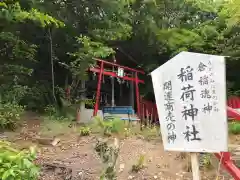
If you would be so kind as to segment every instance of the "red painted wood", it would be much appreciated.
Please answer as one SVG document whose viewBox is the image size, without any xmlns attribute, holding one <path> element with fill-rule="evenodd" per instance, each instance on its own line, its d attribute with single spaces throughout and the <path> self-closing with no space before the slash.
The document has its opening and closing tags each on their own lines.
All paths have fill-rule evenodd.
<svg viewBox="0 0 240 180">
<path fill-rule="evenodd" d="M 96 58 L 93 58 L 99 62 L 105 62 L 103 63 L 111 66 L 123 68 L 125 70 L 127 70 L 133 72 L 137 72 L 143 74 L 145 74 L 145 72 L 141 70 L 133 69 L 128 67 L 122 66 L 121 65 L 106 61 Z"/>
<path fill-rule="evenodd" d="M 220 160 L 222 165 L 227 171 L 234 179 L 235 180 L 240 180 L 240 169 L 236 166 L 234 162 L 231 158 L 231 154 L 228 152 L 222 152 L 220 153 L 215 153 L 215 156 Z"/>
<path fill-rule="evenodd" d="M 143 120 L 144 119 L 148 116 L 152 116 L 152 123 L 156 123 L 158 120 L 158 115 L 157 108 L 156 104 L 150 101 L 145 101 L 147 100 L 140 99 L 140 107 L 141 111 L 140 116 Z"/>
<path fill-rule="evenodd" d="M 113 63 L 99 59 L 94 58 L 101 64 L 99 65 L 94 65 L 96 66 L 88 69 L 93 72 L 98 73 L 98 83 L 97 87 L 96 100 L 94 109 L 93 116 L 96 116 L 99 108 L 99 104 L 100 92 L 102 81 L 102 76 L 105 75 L 121 78 L 125 80 L 131 81 L 135 82 L 136 88 L 137 107 L 137 113 L 140 114 L 140 106 L 139 93 L 139 89 L 138 84 L 140 83 L 144 83 L 144 81 L 139 79 L 137 73 L 145 74 L 145 72 L 140 70 L 138 70 L 123 66 Z M 114 67 L 119 67 L 124 69 L 135 73 L 135 77 L 130 77 L 125 75 L 124 77 L 120 77 L 114 72 L 104 71 L 104 66 L 108 65 L 112 68 L 111 69 Z"/>
<path fill-rule="evenodd" d="M 96 116 L 99 108 L 100 93 L 102 80 L 104 66 L 104 62 L 101 62 L 100 70 L 98 78 L 98 83 L 97 87 L 96 100 L 94 109 L 93 116 Z"/>
<path fill-rule="evenodd" d="M 232 108 L 236 109 L 240 108 L 240 97 L 234 96 L 230 96 L 232 97 L 229 97 L 227 101 L 227 105 Z"/>
<path fill-rule="evenodd" d="M 140 106 L 140 98 L 139 91 L 139 87 L 138 83 L 139 85 L 138 72 L 135 72 L 135 83 L 136 97 L 137 110 L 137 114 L 140 114 L 141 113 Z M 142 120 L 141 121 L 142 123 Z"/>
<path fill-rule="evenodd" d="M 228 106 L 227 109 L 227 113 L 228 117 L 233 118 L 236 120 L 240 121 L 240 112 L 239 112 L 236 110 Z"/>
<path fill-rule="evenodd" d="M 131 77 L 126 76 L 122 77 L 117 76 L 117 74 L 115 72 L 103 71 L 103 75 L 111 76 L 116 77 L 118 77 L 128 81 L 134 81 L 134 83 L 136 79 Z M 89 70 L 93 72 L 100 73 L 100 69 L 96 68 L 90 68 Z M 144 81 L 139 79 L 138 80 L 139 83 L 143 83 L 144 85 Z"/>
</svg>

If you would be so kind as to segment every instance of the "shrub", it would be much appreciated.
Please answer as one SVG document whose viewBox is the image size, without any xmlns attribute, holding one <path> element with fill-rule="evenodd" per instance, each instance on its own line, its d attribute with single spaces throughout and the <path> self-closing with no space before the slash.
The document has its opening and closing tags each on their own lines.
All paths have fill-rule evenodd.
<svg viewBox="0 0 240 180">
<path fill-rule="evenodd" d="M 3 180 L 37 180 L 37 179 L 39 175 L 39 169 L 33 162 L 35 159 L 35 149 L 31 147 L 29 151 L 19 151 L 16 149 L 12 148 L 10 143 L 6 142 L 0 141 L 0 179 Z"/>
<path fill-rule="evenodd" d="M 16 129 L 17 121 L 20 120 L 20 116 L 24 111 L 24 107 L 17 104 L 7 103 L 1 103 L 0 106 L 0 128 L 7 129 L 12 129 L 12 131 L 15 127 Z"/>
<path fill-rule="evenodd" d="M 64 116 L 60 111 L 59 109 L 52 105 L 49 105 L 45 107 L 44 110 L 46 114 L 46 118 L 44 119 L 49 120 L 64 121 L 68 121 L 69 119 L 69 118 Z"/>
<path fill-rule="evenodd" d="M 98 140 L 95 146 L 95 150 L 101 159 L 104 165 L 104 168 L 102 173 L 100 177 L 100 180 L 115 180 L 117 179 L 116 168 L 116 163 L 118 158 L 119 152 L 119 140 L 115 138 L 114 141 L 114 143 L 110 144 L 107 141 L 107 140 L 98 139 Z"/>
<path fill-rule="evenodd" d="M 202 165 L 200 161 L 200 166 L 203 165 L 201 166 L 205 169 L 211 169 L 212 167 L 211 154 L 205 153 L 202 155 Z"/>
<path fill-rule="evenodd" d="M 122 133 L 124 133 L 124 137 L 128 137 L 131 136 L 132 132 L 130 128 L 124 128 L 124 132 Z"/>
<path fill-rule="evenodd" d="M 124 122 L 120 119 L 116 117 L 115 117 L 110 120 L 104 120 L 98 117 L 94 118 L 96 119 L 98 125 L 102 130 L 104 135 L 110 136 L 113 133 L 119 134 L 120 133 L 124 133 Z"/>
<path fill-rule="evenodd" d="M 55 107 L 51 105 L 47 105 L 49 106 L 46 106 L 44 110 L 46 114 L 50 117 L 51 117 L 57 114 L 57 111 Z"/>
<path fill-rule="evenodd" d="M 144 139 L 149 140 L 147 141 L 158 138 L 160 137 L 159 128 L 158 129 L 155 125 L 154 127 L 148 127 L 142 128 L 144 129 L 140 132 L 144 137 Z"/>
<path fill-rule="evenodd" d="M 81 127 L 80 130 L 80 135 L 83 136 L 89 136 L 91 132 L 90 128 L 88 127 Z"/>
<path fill-rule="evenodd" d="M 138 172 L 142 169 L 144 168 L 144 164 L 145 156 L 144 155 L 140 155 L 140 156 L 136 164 L 132 165 L 132 172 Z"/>
<path fill-rule="evenodd" d="M 240 123 L 236 122 L 232 122 L 230 123 L 229 124 L 229 132 L 233 134 L 240 134 Z"/>
</svg>

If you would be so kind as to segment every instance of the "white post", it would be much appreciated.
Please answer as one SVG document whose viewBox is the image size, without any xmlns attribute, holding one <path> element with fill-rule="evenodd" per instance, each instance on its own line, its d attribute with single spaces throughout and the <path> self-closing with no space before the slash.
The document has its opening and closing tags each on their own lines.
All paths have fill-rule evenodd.
<svg viewBox="0 0 240 180">
<path fill-rule="evenodd" d="M 81 99 L 80 106 L 80 112 L 83 112 L 85 109 L 85 91 L 84 93 L 85 89 L 86 86 L 85 85 L 85 80 L 81 80 L 81 92 L 80 101 Z"/>
<path fill-rule="evenodd" d="M 199 167 L 198 154 L 196 153 L 191 153 L 191 162 L 192 168 L 193 180 L 200 180 L 200 174 Z"/>
</svg>

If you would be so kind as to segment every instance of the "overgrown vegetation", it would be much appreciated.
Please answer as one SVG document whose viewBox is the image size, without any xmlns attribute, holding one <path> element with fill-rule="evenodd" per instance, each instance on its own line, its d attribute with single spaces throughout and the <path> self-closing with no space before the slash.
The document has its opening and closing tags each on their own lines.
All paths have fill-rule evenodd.
<svg viewBox="0 0 240 180">
<path fill-rule="evenodd" d="M 94 124 L 96 129 L 99 128 L 100 128 L 101 133 L 106 136 L 111 136 L 113 134 L 120 134 L 124 132 L 125 124 L 124 126 L 124 121 L 120 120 L 122 119 L 117 118 L 117 117 L 110 120 L 103 120 L 102 118 L 98 117 L 95 118 L 95 122 Z"/>
<path fill-rule="evenodd" d="M 193 0 L 164 1 L 160 0 L 138 1 L 114 0 L 110 1 L 90 2 L 84 0 L 68 2 L 62 0 L 56 1 L 54 0 L 44 1 L 2 0 L 0 7 L 0 54 L 1 62 L 0 93 L 8 104 L 14 101 L 30 110 L 43 111 L 46 106 L 51 105 L 58 109 L 64 109 L 62 99 L 66 98 L 70 104 L 75 105 L 82 92 L 87 92 L 81 89 L 79 93 L 81 81 L 88 79 L 85 70 L 95 64 L 94 58 L 106 58 L 111 59 L 114 54 L 120 63 L 124 59 L 129 59 L 125 65 L 142 67 L 147 73 L 163 63 L 175 54 L 183 50 L 216 54 L 227 55 L 237 61 L 228 61 L 228 68 L 232 70 L 228 72 L 229 92 L 235 92 L 240 88 L 238 75 L 239 43 L 239 18 L 237 10 L 239 6 L 238 0 L 228 1 L 212 1 L 204 0 L 200 2 Z M 152 96 L 152 88 L 148 80 L 142 90 L 142 94 Z M 69 90 L 67 96 L 65 96 L 67 88 Z M 92 107 L 93 103 L 87 103 Z"/>
<path fill-rule="evenodd" d="M 136 164 L 132 165 L 132 172 L 138 172 L 145 167 L 144 166 L 145 155 L 142 154 L 142 156 L 141 154 Z"/>
<path fill-rule="evenodd" d="M 79 131 L 80 131 L 80 136 L 89 136 L 91 132 L 90 127 L 81 127 Z"/>
<path fill-rule="evenodd" d="M 17 179 L 22 180 L 37 180 L 39 175 L 39 169 L 34 163 L 36 153 L 34 148 L 30 148 L 30 150 L 28 151 L 20 151 L 12 147 L 10 143 L 2 141 L 0 141 L 0 179 L 3 180 L 13 180 Z"/>
<path fill-rule="evenodd" d="M 240 123 L 237 121 L 232 121 L 234 122 L 230 122 L 228 126 L 229 132 L 232 134 L 240 134 Z"/>
<path fill-rule="evenodd" d="M 15 129 L 21 116 L 24 111 L 24 107 L 15 103 L 4 103 L 0 102 L 0 129 L 11 129 L 11 130 Z"/>
<path fill-rule="evenodd" d="M 87 69 L 96 63 L 94 58 L 102 58 L 111 59 L 116 56 L 119 62 L 129 66 L 140 67 L 148 73 L 165 62 L 180 51 L 190 51 L 228 56 L 227 65 L 227 75 L 229 95 L 238 95 L 240 87 L 239 68 L 240 46 L 240 20 L 239 13 L 240 7 L 239 0 L 226 1 L 190 0 L 177 0 L 173 1 L 153 0 L 142 1 L 128 0 L 95 1 L 73 0 L 69 3 L 64 0 L 32 1 L 16 0 L 1 0 L 0 5 L 0 68 L 1 72 L 0 79 L 0 93 L 1 97 L 0 110 L 0 129 L 13 129 L 17 127 L 20 117 L 25 110 L 32 110 L 45 113 L 46 122 L 52 127 L 43 130 L 50 132 L 56 121 L 70 125 L 70 121 L 74 119 L 80 102 L 84 101 L 89 107 L 93 107 L 94 99 L 88 100 L 79 99 L 86 90 L 80 86 L 81 82 L 88 80 Z M 144 128 L 141 133 L 133 127 L 126 126 L 120 119 L 104 120 L 97 118 L 96 128 L 92 126 L 80 128 L 80 135 L 84 136 L 98 131 L 107 136 L 123 134 L 126 138 L 132 135 L 140 135 L 149 140 L 159 136 L 158 128 Z M 146 85 L 141 88 L 141 94 L 147 98 L 153 99 L 152 85 L 145 76 Z M 240 127 L 238 123 L 231 123 L 228 128 L 231 133 L 236 134 L 240 133 Z M 113 169 L 112 165 L 104 174 L 110 169 L 112 175 Z M 27 176 L 19 177 L 21 179 L 27 179 Z M 64 128 L 58 128 L 60 132 Z M 124 58 L 129 60 L 124 62 Z"/>
<path fill-rule="evenodd" d="M 211 156 L 211 154 L 207 153 L 203 153 L 205 154 L 200 155 L 200 167 L 203 169 L 208 170 L 212 168 L 213 168 Z"/>
<path fill-rule="evenodd" d="M 140 134 L 145 138 L 143 139 L 150 141 L 148 140 L 161 139 L 161 137 L 160 128 L 156 126 L 151 126 L 149 127 L 143 127 L 142 131 L 139 131 L 139 135 Z"/>
<path fill-rule="evenodd" d="M 100 175 L 100 180 L 115 180 L 117 179 L 116 170 L 116 164 L 119 153 L 119 143 L 118 139 L 114 138 L 114 142 L 113 143 L 109 143 L 107 139 L 99 139 L 95 146 L 95 151 L 97 152 L 101 159 L 104 165 L 103 171 L 101 177 Z"/>
</svg>

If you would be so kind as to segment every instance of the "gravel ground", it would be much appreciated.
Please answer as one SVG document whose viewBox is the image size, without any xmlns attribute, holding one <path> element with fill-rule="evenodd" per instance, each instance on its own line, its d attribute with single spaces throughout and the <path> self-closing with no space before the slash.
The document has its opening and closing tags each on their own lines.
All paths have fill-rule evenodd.
<svg viewBox="0 0 240 180">
<path fill-rule="evenodd" d="M 152 180 L 156 179 L 161 180 L 192 180 L 191 172 L 187 172 L 189 169 L 189 158 L 181 153 L 164 152 L 160 138 L 156 140 L 147 141 L 142 138 L 133 137 L 120 141 L 120 152 L 116 167 L 118 180 L 126 180 L 130 179 L 137 180 Z M 60 141 L 56 146 L 48 145 L 42 145 L 38 144 L 39 151 L 36 163 L 42 166 L 41 176 L 40 180 L 99 180 L 100 174 L 101 176 L 103 166 L 100 159 L 94 150 L 94 146 L 98 137 L 92 136 L 81 138 L 74 132 L 69 132 L 60 134 L 58 137 Z M 33 139 L 39 135 L 40 127 L 39 129 L 40 124 L 38 120 L 32 120 L 30 125 L 26 123 L 22 130 L 12 133 L 7 133 L 1 134 L 1 136 L 15 142 L 20 147 L 25 148 L 37 142 Z M 139 158 L 143 154 L 145 158 L 144 164 L 144 168 L 137 173 L 133 173 L 131 170 L 133 165 L 137 163 Z M 201 179 L 210 180 L 216 179 L 216 169 L 206 170 L 201 174 Z M 230 176 L 220 176 L 219 180 L 223 179 L 226 180 L 231 180 Z M 50 135 L 53 129 L 50 129 Z M 37 124 L 33 125 L 33 121 Z"/>
</svg>

